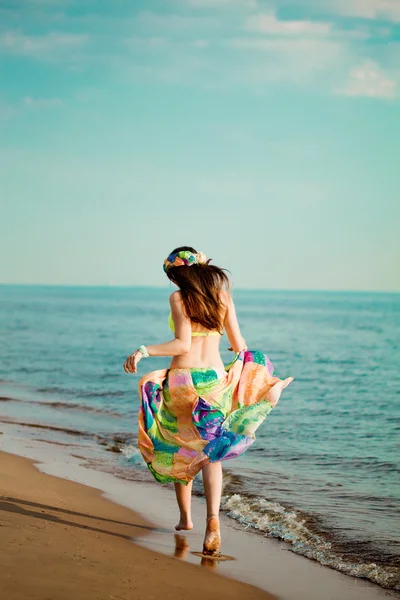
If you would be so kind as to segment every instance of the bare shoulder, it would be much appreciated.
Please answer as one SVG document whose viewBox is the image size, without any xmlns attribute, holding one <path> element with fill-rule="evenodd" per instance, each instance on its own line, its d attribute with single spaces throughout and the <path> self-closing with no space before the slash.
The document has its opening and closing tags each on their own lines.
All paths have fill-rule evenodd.
<svg viewBox="0 0 400 600">
<path fill-rule="evenodd" d="M 225 289 L 221 289 L 220 294 L 220 298 L 225 307 L 228 307 L 231 302 L 232 302 L 232 298 L 230 293 L 229 291 Z"/>
<path fill-rule="evenodd" d="M 171 311 L 174 320 L 178 319 L 177 318 L 185 320 L 186 319 L 184 306 L 181 294 L 182 293 L 178 290 L 172 293 L 169 298 Z"/>
<path fill-rule="evenodd" d="M 182 305 L 182 301 L 181 294 L 179 290 L 172 292 L 169 299 L 171 307 L 172 306 L 176 306 L 174 307 L 180 306 Z"/>
</svg>

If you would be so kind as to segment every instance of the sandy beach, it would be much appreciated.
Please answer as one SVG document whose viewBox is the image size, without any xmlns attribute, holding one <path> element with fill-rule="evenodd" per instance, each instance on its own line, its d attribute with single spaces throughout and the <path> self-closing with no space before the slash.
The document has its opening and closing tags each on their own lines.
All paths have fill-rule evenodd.
<svg viewBox="0 0 400 600">
<path fill-rule="evenodd" d="M 24 427 L 2 423 L 0 438 L 0 598 L 6 600 L 84 598 L 92 599 L 205 598 L 280 598 L 284 600 L 378 600 L 398 596 L 365 581 L 349 577 L 288 551 L 286 544 L 247 532 L 222 515 L 223 560 L 217 562 L 201 557 L 204 516 L 204 507 L 200 498 L 193 497 L 194 530 L 178 537 L 174 529 L 176 509 L 172 491 L 166 487 L 132 482 L 83 466 L 80 458 L 62 444 L 39 441 Z M 21 564 L 24 568 L 21 578 Z"/>
<path fill-rule="evenodd" d="M 1 535 L 0 558 L 0 597 L 5 600 L 49 599 L 53 600 L 74 598 L 79 599 L 165 599 L 244 598 L 271 600 L 275 597 L 257 588 L 217 575 L 208 569 L 200 568 L 140 547 L 132 541 L 152 529 L 152 525 L 132 511 L 108 501 L 96 490 L 71 482 L 40 473 L 30 460 L 1 452 L 0 457 L 0 527 Z"/>
</svg>

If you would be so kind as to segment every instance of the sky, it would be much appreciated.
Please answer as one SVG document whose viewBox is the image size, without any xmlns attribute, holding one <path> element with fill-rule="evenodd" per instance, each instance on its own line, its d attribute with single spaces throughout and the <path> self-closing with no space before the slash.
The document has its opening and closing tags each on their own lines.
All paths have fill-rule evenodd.
<svg viewBox="0 0 400 600">
<path fill-rule="evenodd" d="M 174 247 L 187 244 L 205 252 L 217 264 L 229 269 L 238 288 L 400 291 L 400 0 L 112 0 L 0 0 L 0 282 L 93 285 L 166 285 L 161 262 Z"/>
</svg>

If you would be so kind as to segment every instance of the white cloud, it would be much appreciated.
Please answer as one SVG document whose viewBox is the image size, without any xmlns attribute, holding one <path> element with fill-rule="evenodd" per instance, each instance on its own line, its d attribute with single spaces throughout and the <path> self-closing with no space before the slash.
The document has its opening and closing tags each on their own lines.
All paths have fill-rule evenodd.
<svg viewBox="0 0 400 600">
<path fill-rule="evenodd" d="M 25 110 L 58 108 L 64 104 L 60 98 L 52 97 L 54 98 L 48 97 L 49 98 L 26 96 L 16 103 L 12 105 L 0 97 L 0 121 L 4 121 L 18 116 Z"/>
<path fill-rule="evenodd" d="M 381 19 L 400 22 L 400 0 L 333 0 L 332 7 L 335 11 L 343 15 L 350 16 L 359 17 L 367 19 Z"/>
<path fill-rule="evenodd" d="M 25 35 L 24 33 L 12 31 L 7 31 L 0 34 L 0 48 L 11 54 L 23 55 L 35 57 L 50 55 L 61 51 L 73 49 L 84 45 L 88 38 L 88 35 L 69 34 L 54 32 L 42 35 Z"/>
<path fill-rule="evenodd" d="M 373 61 L 367 61 L 358 67 L 352 69 L 349 74 L 349 80 L 345 89 L 337 90 L 339 94 L 350 96 L 360 96 L 378 98 L 386 98 L 390 99 L 396 97 L 396 82 L 385 75 L 378 64 Z"/>
<path fill-rule="evenodd" d="M 256 0 L 186 0 L 185 4 L 195 8 L 220 7 L 224 7 L 239 6 L 243 8 L 256 8 L 257 4 Z"/>
<path fill-rule="evenodd" d="M 247 18 L 245 25 L 246 30 L 254 32 L 263 33 L 287 35 L 296 34 L 310 34 L 325 35 L 330 33 L 331 29 L 331 24 L 326 22 L 315 22 L 304 20 L 279 20 L 274 13 L 261 13 L 256 15 L 252 15 Z"/>
<path fill-rule="evenodd" d="M 243 79 L 249 83 L 260 84 L 271 82 L 289 82 L 298 83 L 312 80 L 316 74 L 320 75 L 323 72 L 329 73 L 341 58 L 344 52 L 343 45 L 336 41 L 300 38 L 261 38 L 243 37 L 241 38 L 232 38 L 224 43 L 230 47 L 239 50 L 251 52 L 251 56 L 241 71 L 237 70 L 237 77 Z"/>
<path fill-rule="evenodd" d="M 57 7 L 61 5 L 61 6 L 65 6 L 66 2 L 62 0 L 26 0 L 26 4 L 31 5 L 44 5 L 55 6 Z"/>
<path fill-rule="evenodd" d="M 240 38 L 232 38 L 224 43 L 230 47 L 240 49 L 268 51 L 272 51 L 286 55 L 291 55 L 297 58 L 315 55 L 336 56 L 340 53 L 342 46 L 337 42 L 333 42 L 301 38 L 292 39 L 276 38 L 263 38 L 244 37 Z"/>
<path fill-rule="evenodd" d="M 205 39 L 198 39 L 193 42 L 193 46 L 197 48 L 204 48 L 208 46 L 209 44 L 209 40 Z"/>
<path fill-rule="evenodd" d="M 166 47 L 170 42 L 167 38 L 163 37 L 143 37 L 133 36 L 124 40 L 124 44 L 132 48 L 142 50 L 154 50 L 159 51 L 161 47 Z"/>
<path fill-rule="evenodd" d="M 26 96 L 23 100 L 24 105 L 29 108 L 55 108 L 59 107 L 63 105 L 63 101 L 59 98 L 47 98 L 39 97 L 35 98 L 30 96 Z"/>
<path fill-rule="evenodd" d="M 152 30 L 150 31 L 161 30 L 163 33 L 168 32 L 186 32 L 196 30 L 200 28 L 208 28 L 218 26 L 218 21 L 213 18 L 205 16 L 197 16 L 178 14 L 165 14 L 146 11 L 139 13 L 135 19 L 136 26 L 139 27 L 141 31 L 146 30 Z"/>
</svg>

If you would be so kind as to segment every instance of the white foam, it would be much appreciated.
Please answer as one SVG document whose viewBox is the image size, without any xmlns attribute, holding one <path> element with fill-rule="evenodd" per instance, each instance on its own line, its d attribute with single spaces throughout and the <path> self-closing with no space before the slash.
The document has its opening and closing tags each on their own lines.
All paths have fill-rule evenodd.
<svg viewBox="0 0 400 600">
<path fill-rule="evenodd" d="M 351 562 L 344 559 L 332 550 L 332 544 L 318 535 L 309 530 L 305 524 L 305 519 L 299 517 L 295 511 L 289 511 L 283 506 L 276 502 L 270 502 L 263 498 L 255 498 L 249 499 L 238 494 L 226 496 L 222 499 L 222 506 L 228 515 L 247 527 L 256 529 L 270 536 L 283 540 L 291 545 L 291 551 L 317 561 L 322 564 L 354 577 L 365 578 L 386 588 L 400 591 L 400 570 L 394 567 L 387 567 L 379 566 L 374 563 Z"/>
<path fill-rule="evenodd" d="M 121 453 L 128 459 L 135 458 L 140 456 L 140 452 L 137 446 L 130 445 L 126 445 L 126 446 L 121 447 Z"/>
</svg>

